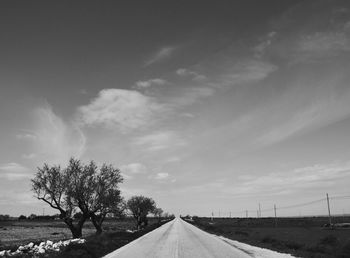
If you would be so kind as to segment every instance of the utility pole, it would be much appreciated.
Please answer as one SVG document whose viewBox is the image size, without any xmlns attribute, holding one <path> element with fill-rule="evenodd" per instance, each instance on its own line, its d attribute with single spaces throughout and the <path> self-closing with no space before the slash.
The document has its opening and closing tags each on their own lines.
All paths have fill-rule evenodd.
<svg viewBox="0 0 350 258">
<path fill-rule="evenodd" d="M 276 210 L 276 206 L 274 203 L 274 208 L 275 222 L 275 227 L 277 227 L 277 219 Z"/>
<path fill-rule="evenodd" d="M 211 219 L 213 222 L 214 213 L 212 210 L 211 216 L 212 214 Z"/>
<path fill-rule="evenodd" d="M 259 217 L 261 217 L 261 206 L 259 202 Z"/>
<path fill-rule="evenodd" d="M 329 222 L 330 228 L 332 224 L 331 217 L 330 206 L 329 201 L 329 197 L 327 192 L 326 195 L 328 208 Z"/>
<path fill-rule="evenodd" d="M 248 210 L 246 210 L 246 218 L 248 218 Z"/>
</svg>

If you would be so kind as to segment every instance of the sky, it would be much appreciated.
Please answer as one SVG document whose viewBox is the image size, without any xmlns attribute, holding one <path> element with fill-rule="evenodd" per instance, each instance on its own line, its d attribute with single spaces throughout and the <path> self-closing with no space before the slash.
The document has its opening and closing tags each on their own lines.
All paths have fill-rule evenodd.
<svg viewBox="0 0 350 258">
<path fill-rule="evenodd" d="M 242 216 L 244 210 L 255 211 L 260 203 L 263 209 L 277 208 L 322 199 L 328 192 L 330 197 L 349 196 L 350 166 L 350 3 L 346 1 L 257 0 L 215 1 L 14 1 L 0 2 L 0 213 L 14 216 L 57 212 L 33 197 L 30 180 L 44 163 L 66 166 L 71 156 L 86 162 L 108 163 L 120 168 L 125 180 L 121 187 L 123 196 L 142 195 L 152 197 L 163 210 L 176 214 L 194 214 L 204 216 L 214 214 Z M 277 210 L 280 215 L 315 215 L 328 213 L 326 203 L 322 202 L 296 209 Z M 350 200 L 331 199 L 332 213 L 350 213 Z M 268 211 L 262 216 L 271 216 Z"/>
</svg>

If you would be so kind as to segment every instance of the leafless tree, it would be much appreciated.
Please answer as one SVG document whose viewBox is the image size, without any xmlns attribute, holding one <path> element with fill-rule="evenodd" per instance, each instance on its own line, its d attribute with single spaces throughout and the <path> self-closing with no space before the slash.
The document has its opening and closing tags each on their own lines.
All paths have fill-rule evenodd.
<svg viewBox="0 0 350 258">
<path fill-rule="evenodd" d="M 33 180 L 32 178 L 32 189 L 36 195 L 38 199 L 43 201 L 52 207 L 60 212 L 60 217 L 66 224 L 71 231 L 73 238 L 77 238 L 82 236 L 82 227 L 88 217 L 89 216 L 81 216 L 76 225 L 74 222 L 73 217 L 75 210 L 71 196 L 67 194 L 70 183 L 69 182 L 69 176 L 66 170 L 62 170 L 60 166 L 55 166 L 49 167 L 46 163 L 42 168 L 38 168 L 37 174 Z"/>
<path fill-rule="evenodd" d="M 42 200 L 50 205 L 51 207 L 60 211 L 60 216 L 71 230 L 73 237 L 81 237 L 82 233 L 82 228 L 86 220 L 90 217 L 95 227 L 98 234 L 102 232 L 102 224 L 107 214 L 121 210 L 123 200 L 120 194 L 119 185 L 123 180 L 119 170 L 111 165 L 102 165 L 99 171 L 95 163 L 92 161 L 87 165 L 83 165 L 79 160 L 71 158 L 67 168 L 63 170 L 58 166 L 49 167 L 46 163 L 43 168 L 38 168 L 38 172 L 36 176 L 32 181 L 33 185 L 33 190 L 36 194 L 38 199 Z M 80 216 L 75 216 L 78 220 L 77 224 L 73 224 L 73 217 L 76 212 L 81 212 Z"/>
</svg>

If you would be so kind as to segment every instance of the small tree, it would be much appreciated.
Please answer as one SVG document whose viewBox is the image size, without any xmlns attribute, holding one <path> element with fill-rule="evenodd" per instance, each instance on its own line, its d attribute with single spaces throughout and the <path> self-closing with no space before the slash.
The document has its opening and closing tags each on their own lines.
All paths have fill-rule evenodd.
<svg viewBox="0 0 350 258">
<path fill-rule="evenodd" d="M 136 225 L 138 230 L 142 227 L 147 226 L 148 222 L 147 219 L 147 215 L 150 213 L 154 212 L 156 205 L 153 199 L 147 197 L 141 196 L 132 196 L 127 202 L 127 207 L 131 212 L 136 221 Z"/>
<path fill-rule="evenodd" d="M 156 215 L 154 216 L 158 218 L 158 223 L 162 222 L 161 221 L 161 218 L 163 214 L 163 210 L 160 208 L 155 208 L 153 212 L 154 215 Z"/>
<path fill-rule="evenodd" d="M 91 219 L 96 229 L 96 233 L 99 234 L 102 232 L 102 224 L 106 218 L 107 214 L 113 214 L 115 215 L 124 213 L 125 205 L 123 199 L 120 194 L 119 184 L 124 181 L 120 173 L 120 170 L 115 168 L 111 165 L 108 166 L 104 164 L 100 169 L 100 173 L 95 176 L 94 185 L 93 189 L 95 190 L 91 192 L 91 203 L 90 201 L 91 209 Z"/>
<path fill-rule="evenodd" d="M 28 218 L 24 215 L 20 215 L 18 218 L 18 220 L 25 220 Z"/>
</svg>

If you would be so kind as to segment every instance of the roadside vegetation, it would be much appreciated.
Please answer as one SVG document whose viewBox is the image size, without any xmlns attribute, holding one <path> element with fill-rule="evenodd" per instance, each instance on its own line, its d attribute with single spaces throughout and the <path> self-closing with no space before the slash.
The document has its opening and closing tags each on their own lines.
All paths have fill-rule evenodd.
<svg viewBox="0 0 350 258">
<path fill-rule="evenodd" d="M 11 253 L 16 252 L 14 257 L 100 257 L 120 247 L 171 220 L 174 216 L 164 212 L 158 207 L 152 198 L 143 196 L 133 196 L 128 200 L 124 199 L 120 190 L 120 185 L 123 181 L 121 171 L 112 165 L 104 164 L 99 168 L 93 160 L 86 165 L 77 159 L 71 158 L 65 168 L 57 165 L 53 166 L 46 164 L 39 168 L 35 176 L 32 180 L 32 189 L 37 199 L 42 201 L 58 213 L 49 217 L 32 214 L 28 216 L 22 215 L 17 218 L 13 218 L 8 215 L 0 215 L 0 256 L 7 257 Z M 60 241 L 68 239 L 77 239 L 73 241 Z"/>
<path fill-rule="evenodd" d="M 185 216 L 184 219 L 188 222 L 208 232 L 245 243 L 285 253 L 293 254 L 297 257 L 314 258 L 346 258 L 350 257 L 350 228 L 333 228 L 327 227 L 327 218 L 323 217 L 287 218 L 278 218 L 276 227 L 274 218 L 205 218 Z M 335 218 L 333 222 L 338 222 L 350 221 L 350 217 Z"/>
</svg>

